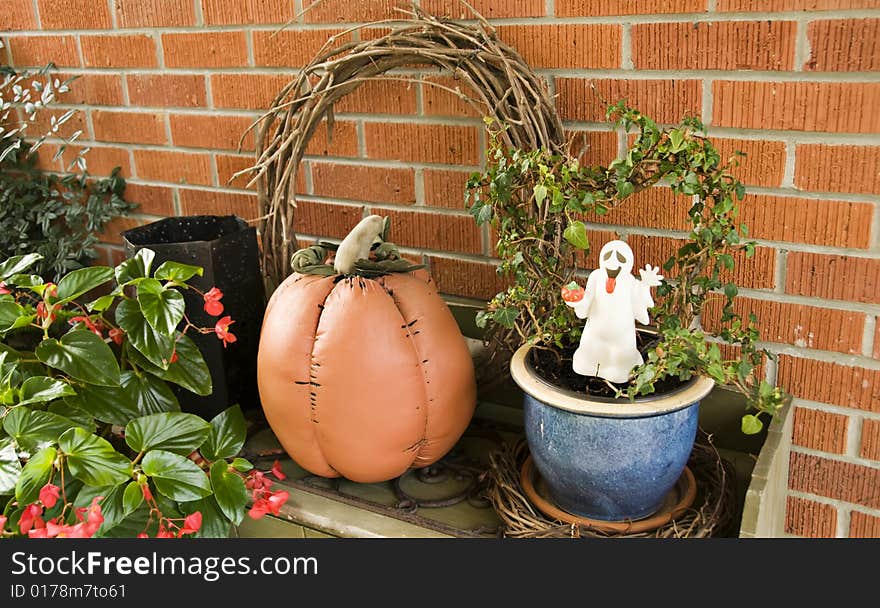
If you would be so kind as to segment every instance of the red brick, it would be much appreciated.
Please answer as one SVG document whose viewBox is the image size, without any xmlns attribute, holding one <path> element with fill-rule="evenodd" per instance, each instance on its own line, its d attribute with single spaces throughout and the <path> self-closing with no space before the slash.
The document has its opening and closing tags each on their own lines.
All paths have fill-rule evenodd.
<svg viewBox="0 0 880 608">
<path fill-rule="evenodd" d="M 219 185 L 227 187 L 246 188 L 247 184 L 250 180 L 250 176 L 240 176 L 233 181 L 229 181 L 235 173 L 249 168 L 253 166 L 255 162 L 255 158 L 251 155 L 215 154 L 214 156 L 218 174 Z M 300 164 L 300 170 L 302 171 L 304 165 Z M 253 185 L 251 189 L 256 188 Z"/>
<path fill-rule="evenodd" d="M 874 208 L 872 204 L 829 200 L 802 199 L 790 197 L 755 195 L 749 194 L 741 203 L 740 220 L 749 227 L 749 237 L 763 239 L 842 247 L 861 248 L 870 248 L 871 224 Z"/>
<path fill-rule="evenodd" d="M 571 131 L 566 134 L 570 142 L 569 149 L 570 153 L 577 157 L 581 165 L 594 166 L 606 166 L 618 157 L 618 138 L 616 132 L 606 131 Z"/>
<path fill-rule="evenodd" d="M 121 148 L 102 146 L 93 146 L 84 155 L 87 165 L 87 172 L 96 177 L 109 176 L 115 167 L 121 167 L 123 177 L 131 176 L 130 158 L 128 150 Z M 65 170 L 73 162 L 76 156 L 85 146 L 68 145 L 62 157 Z"/>
<path fill-rule="evenodd" d="M 859 456 L 862 458 L 880 461 L 880 420 L 872 419 L 865 419 L 862 426 L 860 447 Z"/>
<path fill-rule="evenodd" d="M 441 293 L 484 300 L 489 300 L 506 288 L 509 282 L 497 273 L 498 266 L 488 263 L 432 256 L 429 258 L 430 272 Z"/>
<path fill-rule="evenodd" d="M 296 16 L 295 4 L 289 0 L 202 0 L 202 8 L 205 23 L 209 25 L 258 24 L 286 24 Z"/>
<path fill-rule="evenodd" d="M 850 20 L 819 20 L 810 22 L 807 29 L 811 55 L 804 69 L 815 71 L 839 72 L 844 71 L 880 71 L 880 19 L 852 19 Z"/>
<path fill-rule="evenodd" d="M 415 203 L 415 181 L 413 169 L 391 169 L 360 165 L 352 165 L 332 163 L 313 163 L 311 168 L 314 195 L 331 198 L 384 203 L 411 204 Z"/>
<path fill-rule="evenodd" d="M 328 139 L 328 133 L 325 121 L 320 123 L 313 134 L 306 149 L 306 154 L 313 156 L 354 157 L 358 155 L 357 133 L 355 123 L 346 121 L 336 121 L 332 133 L 332 139 Z"/>
<path fill-rule="evenodd" d="M 792 395 L 809 400 L 876 412 L 880 411 L 880 370 L 871 370 L 859 367 L 853 367 L 803 358 L 797 358 L 782 354 L 779 358 L 779 367 L 778 382 L 788 390 Z"/>
<path fill-rule="evenodd" d="M 198 75 L 145 74 L 126 75 L 130 104 L 134 106 L 159 107 L 204 107 L 206 103 L 206 89 L 204 76 Z"/>
<path fill-rule="evenodd" d="M 152 36 L 137 34 L 129 35 L 99 35 L 81 36 L 80 41 L 82 49 L 84 63 L 85 67 L 143 67 L 148 68 L 157 66 L 156 43 Z"/>
<path fill-rule="evenodd" d="M 880 538 L 880 517 L 871 515 L 857 511 L 851 511 L 849 538 Z"/>
<path fill-rule="evenodd" d="M 391 217 L 390 241 L 402 246 L 456 252 L 480 254 L 482 249 L 480 230 L 470 216 L 378 209 L 373 209 L 372 213 Z"/>
<path fill-rule="evenodd" d="M 4 10 L 0 12 L 0 31 L 29 30 L 37 29 L 33 1 L 31 0 L 6 0 Z"/>
<path fill-rule="evenodd" d="M 477 127 L 438 125 L 384 123 L 365 123 L 364 128 L 367 156 L 371 158 L 380 158 L 429 163 L 459 164 L 475 166 L 479 163 L 478 134 Z"/>
<path fill-rule="evenodd" d="M 590 214 L 586 217 L 587 221 L 596 223 L 684 230 L 689 227 L 688 211 L 690 207 L 689 197 L 683 196 L 677 196 L 667 187 L 649 188 L 631 196 L 609 210 L 605 216 Z"/>
<path fill-rule="evenodd" d="M 92 121 L 96 140 L 101 141 L 150 144 L 167 144 L 167 139 L 164 121 L 160 115 L 151 113 L 107 111 L 95 110 L 92 114 Z"/>
<path fill-rule="evenodd" d="M 735 12 L 758 11 L 763 12 L 835 10 L 865 8 L 876 8 L 876 0 L 718 0 L 716 10 L 722 12 L 731 11 Z"/>
<path fill-rule="evenodd" d="M 672 13 L 683 13 L 706 12 L 706 0 L 667 0 L 663 2 L 655 2 L 647 3 L 642 0 L 556 0 L 554 13 L 558 16 L 575 17 Z"/>
<path fill-rule="evenodd" d="M 268 109 L 283 87 L 291 81 L 292 77 L 288 75 L 278 74 L 212 74 L 211 79 L 211 87 L 214 107 L 222 108 Z"/>
<path fill-rule="evenodd" d="M 880 191 L 880 146 L 827 145 L 823 144 L 801 144 L 796 147 L 796 163 L 794 180 L 797 187 L 804 190 L 823 192 L 844 192 L 874 194 Z"/>
<path fill-rule="evenodd" d="M 336 34 L 341 34 L 343 30 L 334 29 L 302 30 L 296 31 L 288 29 L 276 33 L 271 31 L 253 31 L 254 59 L 256 66 L 281 67 L 301 67 L 307 65 L 324 45 Z M 350 33 L 340 37 L 333 46 L 350 41 Z"/>
<path fill-rule="evenodd" d="M 28 137 L 34 137 L 49 133 L 53 128 L 51 122 L 53 117 L 57 120 L 69 111 L 68 110 L 47 108 L 37 114 L 35 120 L 31 123 L 27 130 Z M 77 110 L 69 119 L 60 126 L 54 136 L 68 138 L 72 136 L 75 132 L 80 131 L 87 134 L 86 117 L 85 112 Z"/>
<path fill-rule="evenodd" d="M 615 24 L 553 24 L 549 25 L 526 25 L 502 26 L 498 28 L 499 37 L 518 51 L 529 65 L 535 68 L 577 68 L 588 69 L 617 68 L 621 67 L 621 27 Z"/>
<path fill-rule="evenodd" d="M 477 117 L 490 114 L 479 94 L 472 89 L 466 81 L 449 77 L 425 77 L 421 83 L 424 114 L 432 116 Z"/>
<path fill-rule="evenodd" d="M 784 173 L 786 158 L 785 143 L 777 141 L 773 141 L 712 138 L 712 142 L 716 147 L 721 155 L 722 160 L 726 161 L 738 151 L 746 155 L 737 157 L 738 166 L 732 169 L 731 173 L 744 183 L 750 185 L 772 187 L 781 186 Z"/>
<path fill-rule="evenodd" d="M 792 21 L 731 21 L 727 22 L 662 23 L 638 24 L 632 25 L 632 57 L 635 69 L 681 70 L 792 70 L 794 58 L 796 23 Z"/>
<path fill-rule="evenodd" d="M 785 526 L 785 532 L 802 537 L 817 538 L 833 538 L 836 532 L 837 514 L 836 510 L 833 506 L 792 496 L 787 496 L 787 504 Z"/>
<path fill-rule="evenodd" d="M 786 292 L 801 295 L 830 299 L 836 299 L 867 303 L 880 303 L 880 259 L 862 258 L 801 252 L 790 252 L 788 258 Z"/>
<path fill-rule="evenodd" d="M 310 201 L 299 201 L 294 217 L 294 229 L 299 234 L 305 234 L 319 237 L 343 239 L 348 233 L 363 217 L 363 206 L 356 206 L 321 203 Z"/>
<path fill-rule="evenodd" d="M 108 3 L 104 0 L 37 0 L 37 4 L 40 15 L 41 29 L 45 30 L 62 29 L 68 30 L 77 29 L 111 29 L 111 19 Z"/>
<path fill-rule="evenodd" d="M 537 17 L 545 15 L 545 2 L 541 0 L 472 0 L 468 2 L 479 14 L 488 19 L 510 17 Z M 422 8 L 432 14 L 447 16 L 458 19 L 474 19 L 473 13 L 459 0 L 422 0 L 420 4 Z M 398 0 L 395 4 L 407 6 Z M 344 0 L 336 0 L 341 3 Z"/>
<path fill-rule="evenodd" d="M 143 180 L 206 185 L 212 184 L 210 155 L 206 154 L 178 152 L 161 150 L 134 150 L 134 159 L 137 176 Z"/>
<path fill-rule="evenodd" d="M 13 36 L 8 39 L 9 48 L 12 54 L 13 64 L 17 67 L 27 67 L 42 66 L 52 63 L 59 67 L 80 67 L 80 61 L 74 36 L 49 35 L 51 36 Z"/>
<path fill-rule="evenodd" d="M 179 195 L 182 215 L 235 215 L 247 221 L 251 221 L 259 216 L 259 207 L 256 195 L 252 194 L 220 192 L 213 190 L 179 189 Z"/>
<path fill-rule="evenodd" d="M 869 110 L 880 103 L 880 83 L 789 82 L 713 81 L 713 125 L 742 128 L 863 133 L 875 133 L 880 131 L 880 114 Z"/>
<path fill-rule="evenodd" d="M 114 0 L 118 28 L 166 27 L 195 25 L 195 11 L 193 2 L 177 0 Z"/>
<path fill-rule="evenodd" d="M 76 76 L 74 80 L 69 83 L 69 91 L 58 96 L 59 101 L 66 104 L 101 105 L 117 106 L 123 104 L 122 84 L 120 76 L 115 74 L 83 74 Z M 52 77 L 61 81 L 74 77 L 72 74 L 56 73 Z"/>
<path fill-rule="evenodd" d="M 791 456 L 789 475 L 789 484 L 792 489 L 875 508 L 880 507 L 880 469 L 793 452 Z"/>
<path fill-rule="evenodd" d="M 423 174 L 425 205 L 431 207 L 436 207 L 460 210 L 465 208 L 464 199 L 466 184 L 471 173 L 470 171 L 456 170 L 424 169 Z"/>
<path fill-rule="evenodd" d="M 248 62 L 248 54 L 245 33 L 241 31 L 224 31 L 218 32 L 167 34 L 162 34 L 162 42 L 166 67 L 237 67 L 246 66 Z"/>
<path fill-rule="evenodd" d="M 105 225 L 103 230 L 98 237 L 100 242 L 121 245 L 122 241 L 121 233 L 127 230 L 135 228 L 144 225 L 146 222 L 142 219 L 130 217 L 116 217 L 110 221 Z"/>
<path fill-rule="evenodd" d="M 368 2 L 350 2 L 346 0 L 302 0 L 305 22 L 314 23 L 355 22 L 369 22 L 387 19 L 405 19 L 406 15 L 396 10 L 396 7 L 408 8 L 398 0 L 372 0 Z"/>
<path fill-rule="evenodd" d="M 557 106 L 563 120 L 576 120 L 596 122 L 605 122 L 607 104 L 612 104 L 622 99 L 630 106 L 636 108 L 658 122 L 670 124 L 678 123 L 687 113 L 699 115 L 701 108 L 701 83 L 697 80 L 595 80 L 564 78 L 556 78 L 556 89 L 558 97 Z M 595 85 L 596 91 L 592 89 L 591 85 Z"/>
<path fill-rule="evenodd" d="M 796 407 L 794 413 L 793 433 L 792 442 L 796 445 L 831 453 L 842 454 L 846 451 L 847 438 L 848 416 L 806 408 Z"/>
<path fill-rule="evenodd" d="M 247 130 L 254 123 L 254 118 L 246 116 L 228 116 L 213 114 L 171 114 L 170 119 L 172 142 L 177 146 L 233 150 L 238 150 L 240 141 L 243 150 L 252 150 L 254 146 L 254 139 L 253 132 Z"/>
<path fill-rule="evenodd" d="M 757 318 L 762 340 L 768 342 L 783 343 L 811 349 L 835 351 L 850 354 L 860 354 L 865 315 L 861 313 L 767 300 L 739 297 L 734 300 L 734 310 L 746 320 L 752 312 Z M 705 324 L 712 331 L 717 331 L 724 299 L 720 296 L 711 297 L 707 307 Z"/>
<path fill-rule="evenodd" d="M 173 192 L 171 188 L 130 183 L 126 184 L 125 195 L 125 199 L 132 202 L 138 203 L 137 213 L 160 216 L 169 216 L 174 215 Z"/>
<path fill-rule="evenodd" d="M 394 114 L 416 114 L 416 93 L 417 83 L 391 80 L 374 80 L 365 82 L 352 92 L 339 100 L 335 106 L 335 111 L 341 113 Z"/>
</svg>

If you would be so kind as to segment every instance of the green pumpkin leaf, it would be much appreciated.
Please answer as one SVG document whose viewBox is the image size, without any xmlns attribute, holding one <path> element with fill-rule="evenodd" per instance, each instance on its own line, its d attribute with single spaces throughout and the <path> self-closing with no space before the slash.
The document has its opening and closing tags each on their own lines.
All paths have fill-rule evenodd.
<svg viewBox="0 0 880 608">
<path fill-rule="evenodd" d="M 206 473 L 190 460 L 177 454 L 162 450 L 152 450 L 142 460 L 142 469 L 144 473 L 153 479 L 158 492 L 174 501 L 187 501 L 196 500 L 211 495 L 212 491 L 209 479 Z"/>
<path fill-rule="evenodd" d="M 212 465 L 210 472 L 211 482 L 218 505 L 226 518 L 236 525 L 240 523 L 244 515 L 244 508 L 248 501 L 247 491 L 243 479 L 233 471 L 230 471 L 229 465 L 223 460 L 219 460 Z"/>
<path fill-rule="evenodd" d="M 0 440 L 0 495 L 5 495 L 12 494 L 15 489 L 20 477 L 22 470 L 13 439 L 9 437 L 2 437 Z"/>
<path fill-rule="evenodd" d="M 171 338 L 158 332 L 148 323 L 136 301 L 127 299 L 120 302 L 115 313 L 117 323 L 126 333 L 130 343 L 139 352 L 152 364 L 163 369 L 167 368 L 175 347 Z"/>
<path fill-rule="evenodd" d="M 155 254 L 152 250 L 144 248 L 138 251 L 133 257 L 126 260 L 119 264 L 114 270 L 117 282 L 121 286 L 136 280 L 146 278 L 150 276 L 150 271 Z"/>
<path fill-rule="evenodd" d="M 18 405 L 22 405 L 41 402 L 51 401 L 75 394 L 75 392 L 66 382 L 44 376 L 36 376 L 25 379 L 20 388 L 20 400 Z"/>
<path fill-rule="evenodd" d="M 38 500 L 40 489 L 48 482 L 52 472 L 57 450 L 53 447 L 47 447 L 32 455 L 21 471 L 21 475 L 15 487 L 16 500 L 22 505 L 31 503 Z"/>
<path fill-rule="evenodd" d="M 91 384 L 106 386 L 120 386 L 120 370 L 115 356 L 109 346 L 98 336 L 87 330 L 75 330 L 64 335 L 60 341 L 51 338 L 43 340 L 38 346 L 35 352 L 38 359 L 47 365 L 63 372 L 73 378 Z"/>
<path fill-rule="evenodd" d="M 170 412 L 147 415 L 133 420 L 125 427 L 125 442 L 136 452 L 160 449 L 186 456 L 198 448 L 205 440 L 209 433 L 210 425 L 200 417 L 192 414 L 176 412 Z"/>
<path fill-rule="evenodd" d="M 44 257 L 40 254 L 32 253 L 30 254 L 14 256 L 10 257 L 0 264 L 0 280 L 5 281 L 14 275 L 22 273 L 38 261 Z"/>
<path fill-rule="evenodd" d="M 207 459 L 211 461 L 219 460 L 236 456 L 243 447 L 246 437 L 246 423 L 241 409 L 238 405 L 234 405 L 220 413 L 211 420 L 209 433 L 207 438 L 200 448 L 202 455 Z"/>
<path fill-rule="evenodd" d="M 582 250 L 587 250 L 590 246 L 586 225 L 580 221 L 574 221 L 567 226 L 563 234 L 564 238 L 573 246 Z"/>
<path fill-rule="evenodd" d="M 72 271 L 61 279 L 57 285 L 57 296 L 62 303 L 69 302 L 100 286 L 114 278 L 114 272 L 112 268 L 104 266 L 91 266 Z"/>
<path fill-rule="evenodd" d="M 154 274 L 155 279 L 161 280 L 185 282 L 197 275 L 203 277 L 203 268 L 172 261 L 166 261 L 158 267 Z"/>
<path fill-rule="evenodd" d="M 144 317 L 152 328 L 162 335 L 171 337 L 184 316 L 185 306 L 183 295 L 175 289 L 164 287 L 157 279 L 146 279 L 138 284 L 137 300 Z"/>
<path fill-rule="evenodd" d="M 110 443 L 102 438 L 78 428 L 73 428 L 62 434 L 59 439 L 59 446 L 64 453 L 72 475 L 90 486 L 114 486 L 121 483 L 130 477 L 132 473 L 132 463 L 124 456 L 116 451 Z"/>
</svg>

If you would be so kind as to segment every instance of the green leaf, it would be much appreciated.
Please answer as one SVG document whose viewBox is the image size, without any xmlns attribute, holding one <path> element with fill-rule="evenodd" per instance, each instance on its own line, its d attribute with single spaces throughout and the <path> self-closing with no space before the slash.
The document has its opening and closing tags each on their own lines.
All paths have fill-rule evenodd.
<svg viewBox="0 0 880 608">
<path fill-rule="evenodd" d="M 157 279 L 146 279 L 139 283 L 137 301 L 144 316 L 151 327 L 161 334 L 171 337 L 184 316 L 185 306 L 183 295 L 175 289 L 163 287 Z"/>
<path fill-rule="evenodd" d="M 479 226 L 491 220 L 493 215 L 493 209 L 491 205 L 485 204 L 480 207 L 477 215 L 476 216 L 476 221 Z"/>
<path fill-rule="evenodd" d="M 126 516 L 135 511 L 140 506 L 144 499 L 141 485 L 136 481 L 131 481 L 125 488 L 122 501 L 123 509 Z"/>
<path fill-rule="evenodd" d="M 9 437 L 2 437 L 0 440 L 0 495 L 6 495 L 11 494 L 15 489 L 21 474 L 21 466 L 13 439 Z"/>
<path fill-rule="evenodd" d="M 209 496 L 203 499 L 181 503 L 181 510 L 187 515 L 191 514 L 197 511 L 202 514 L 202 525 L 199 531 L 194 536 L 198 538 L 229 538 L 231 531 L 231 525 L 229 521 L 220 509 L 214 496 Z"/>
<path fill-rule="evenodd" d="M 38 500 L 40 489 L 48 482 L 52 472 L 57 450 L 53 447 L 47 447 L 32 455 L 21 471 L 21 476 L 15 486 L 15 497 L 21 506 Z"/>
<path fill-rule="evenodd" d="M 52 413 L 40 410 L 34 410 L 24 406 L 12 408 L 3 419 L 3 428 L 9 436 L 13 437 L 18 445 L 23 449 L 30 450 L 47 443 L 54 443 L 62 433 L 78 426 L 71 420 Z"/>
<path fill-rule="evenodd" d="M 219 460 L 212 465 L 210 472 L 211 482 L 218 505 L 223 513 L 233 524 L 238 525 L 244 516 L 244 508 L 248 501 L 247 491 L 243 479 L 230 469 L 229 465 L 223 460 Z"/>
<path fill-rule="evenodd" d="M 104 266 L 93 266 L 75 270 L 63 277 L 57 284 L 58 296 L 61 302 L 68 302 L 73 300 L 111 280 L 114 276 L 114 272 L 112 268 Z"/>
<path fill-rule="evenodd" d="M 148 415 L 133 420 L 125 427 L 125 442 L 136 452 L 161 449 L 180 454 L 185 456 L 197 449 L 205 440 L 209 433 L 210 425 L 200 417 L 192 414 L 175 412 Z"/>
<path fill-rule="evenodd" d="M 203 276 L 203 268 L 172 261 L 166 261 L 158 267 L 154 274 L 155 278 L 161 280 L 176 281 L 183 282 L 187 281 L 196 275 Z"/>
<path fill-rule="evenodd" d="M 209 479 L 205 472 L 190 460 L 174 453 L 162 450 L 155 450 L 150 452 L 143 458 L 142 469 L 144 473 L 153 479 L 158 492 L 175 501 L 188 501 L 195 500 L 209 496 L 212 492 Z"/>
<path fill-rule="evenodd" d="M 494 321 L 505 327 L 510 328 L 514 327 L 514 324 L 519 315 L 519 309 L 512 307 L 506 307 L 494 311 L 493 317 Z"/>
<path fill-rule="evenodd" d="M 170 338 L 158 332 L 148 323 L 136 301 L 127 299 L 121 301 L 117 307 L 115 315 L 117 323 L 125 332 L 131 344 L 154 365 L 164 369 L 168 367 L 174 348 L 174 343 Z"/>
<path fill-rule="evenodd" d="M 120 370 L 115 356 L 109 346 L 98 336 L 87 330 L 75 330 L 64 335 L 60 341 L 51 338 L 42 341 L 35 351 L 38 359 L 47 365 L 63 372 L 69 376 L 87 383 L 104 386 L 118 386 L 120 382 Z"/>
<path fill-rule="evenodd" d="M 107 294 L 96 299 L 86 305 L 87 309 L 91 312 L 102 312 L 107 310 L 114 302 L 117 296 L 113 294 Z"/>
<path fill-rule="evenodd" d="M 128 485 L 120 484 L 97 487 L 87 485 L 79 492 L 74 501 L 74 507 L 88 507 L 94 498 L 100 497 L 98 502 L 104 520 L 95 536 L 99 537 L 103 536 L 122 522 L 130 512 L 125 512 L 124 495 Z"/>
<path fill-rule="evenodd" d="M 75 392 L 66 382 L 44 376 L 35 376 L 27 379 L 23 382 L 20 388 L 20 400 L 18 405 L 23 405 L 33 403 L 51 401 L 75 394 Z"/>
<path fill-rule="evenodd" d="M 630 195 L 636 190 L 634 184 L 628 181 L 620 181 L 617 185 L 618 194 L 622 198 L 628 197 Z"/>
<path fill-rule="evenodd" d="M 742 417 L 741 429 L 744 434 L 751 435 L 759 433 L 763 429 L 763 424 L 759 418 L 755 415 L 747 414 Z"/>
<path fill-rule="evenodd" d="M 137 351 L 129 351 L 135 354 L 132 358 L 136 364 L 165 381 L 175 383 L 190 391 L 202 396 L 210 395 L 213 391 L 212 379 L 208 368 L 198 348 L 192 340 L 186 335 L 181 335 L 177 337 L 176 348 L 178 355 L 178 361 L 169 365 L 167 369 L 151 365 L 145 358 L 137 356 Z"/>
<path fill-rule="evenodd" d="M 140 250 L 131 258 L 124 261 L 117 266 L 114 270 L 117 282 L 120 286 L 135 280 L 148 277 L 150 276 L 150 271 L 155 254 L 152 250 L 144 248 Z"/>
<path fill-rule="evenodd" d="M 41 254 L 32 253 L 24 255 L 12 256 L 0 264 L 0 280 L 4 281 L 14 275 L 22 273 L 39 260 L 43 258 Z"/>
<path fill-rule="evenodd" d="M 121 375 L 122 386 L 116 387 L 109 387 L 86 385 L 77 388 L 77 395 L 65 398 L 65 402 L 71 406 L 82 410 L 100 421 L 123 426 L 133 419 L 141 415 L 131 390 L 126 387 L 130 382 L 130 377 L 136 375 L 132 371 L 124 371 Z"/>
<path fill-rule="evenodd" d="M 64 453 L 72 475 L 90 486 L 110 486 L 120 484 L 131 476 L 132 470 L 132 464 L 126 457 L 115 451 L 112 445 L 104 439 L 79 428 L 73 428 L 62 434 L 59 439 L 59 446 Z"/>
<path fill-rule="evenodd" d="M 577 248 L 584 250 L 589 249 L 590 245 L 587 233 L 586 225 L 580 221 L 574 221 L 568 225 L 563 234 L 564 238 L 572 245 Z"/>
<path fill-rule="evenodd" d="M 123 377 L 123 386 L 137 410 L 135 417 L 166 412 L 178 412 L 180 408 L 177 398 L 166 382 L 148 373 L 136 374 L 132 373 Z"/>
<path fill-rule="evenodd" d="M 674 129 L 669 132 L 669 137 L 671 145 L 670 150 L 671 152 L 675 153 L 680 151 L 686 147 L 683 134 L 680 130 Z"/>
<path fill-rule="evenodd" d="M 246 437 L 246 423 L 241 409 L 238 405 L 234 405 L 220 413 L 211 420 L 209 435 L 199 450 L 205 458 L 211 461 L 219 460 L 236 456 L 243 447 Z"/>
<path fill-rule="evenodd" d="M 538 184 L 534 186 L 533 191 L 536 203 L 539 205 L 545 200 L 548 192 L 546 187 L 542 184 Z"/>
<path fill-rule="evenodd" d="M 0 333 L 2 333 L 13 330 L 28 324 L 33 319 L 33 315 L 29 315 L 27 311 L 21 306 L 15 302 L 8 301 L 0 302 Z"/>
<path fill-rule="evenodd" d="M 96 427 L 94 417 L 87 412 L 80 408 L 70 404 L 65 401 L 55 401 L 49 405 L 48 411 L 53 414 L 66 418 L 72 421 L 82 428 L 90 432 L 94 432 Z"/>
<path fill-rule="evenodd" d="M 724 286 L 724 293 L 728 299 L 733 299 L 738 293 L 738 289 L 736 285 L 732 283 L 729 283 Z"/>
<path fill-rule="evenodd" d="M 243 458 L 234 458 L 230 466 L 241 472 L 246 472 L 251 470 L 255 467 L 247 460 Z"/>
</svg>

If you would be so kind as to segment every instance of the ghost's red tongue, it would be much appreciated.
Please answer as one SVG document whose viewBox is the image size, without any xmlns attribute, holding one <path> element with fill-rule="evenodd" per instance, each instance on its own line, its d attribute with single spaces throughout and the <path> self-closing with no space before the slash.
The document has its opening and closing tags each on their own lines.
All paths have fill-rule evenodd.
<svg viewBox="0 0 880 608">
<path fill-rule="evenodd" d="M 607 293 L 613 293 L 614 290 L 616 285 L 616 278 L 608 277 L 606 280 L 605 288 Z"/>
</svg>

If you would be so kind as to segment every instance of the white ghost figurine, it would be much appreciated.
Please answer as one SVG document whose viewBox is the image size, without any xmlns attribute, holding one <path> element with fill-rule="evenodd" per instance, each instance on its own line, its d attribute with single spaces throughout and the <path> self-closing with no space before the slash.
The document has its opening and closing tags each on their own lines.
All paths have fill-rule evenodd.
<svg viewBox="0 0 880 608">
<path fill-rule="evenodd" d="M 581 300 L 566 303 L 573 307 L 578 318 L 587 319 L 579 345 L 573 357 L 573 370 L 580 375 L 600 377 L 614 383 L 626 383 L 629 379 L 631 370 L 644 362 L 636 346 L 635 320 L 645 325 L 649 322 L 648 311 L 654 304 L 651 293 L 651 287 L 659 286 L 664 278 L 659 274 L 659 268 L 649 264 L 639 271 L 642 280 L 637 280 L 631 273 L 634 261 L 633 251 L 624 241 L 616 240 L 604 244 L 599 257 L 599 267 L 590 274 Z"/>
</svg>

